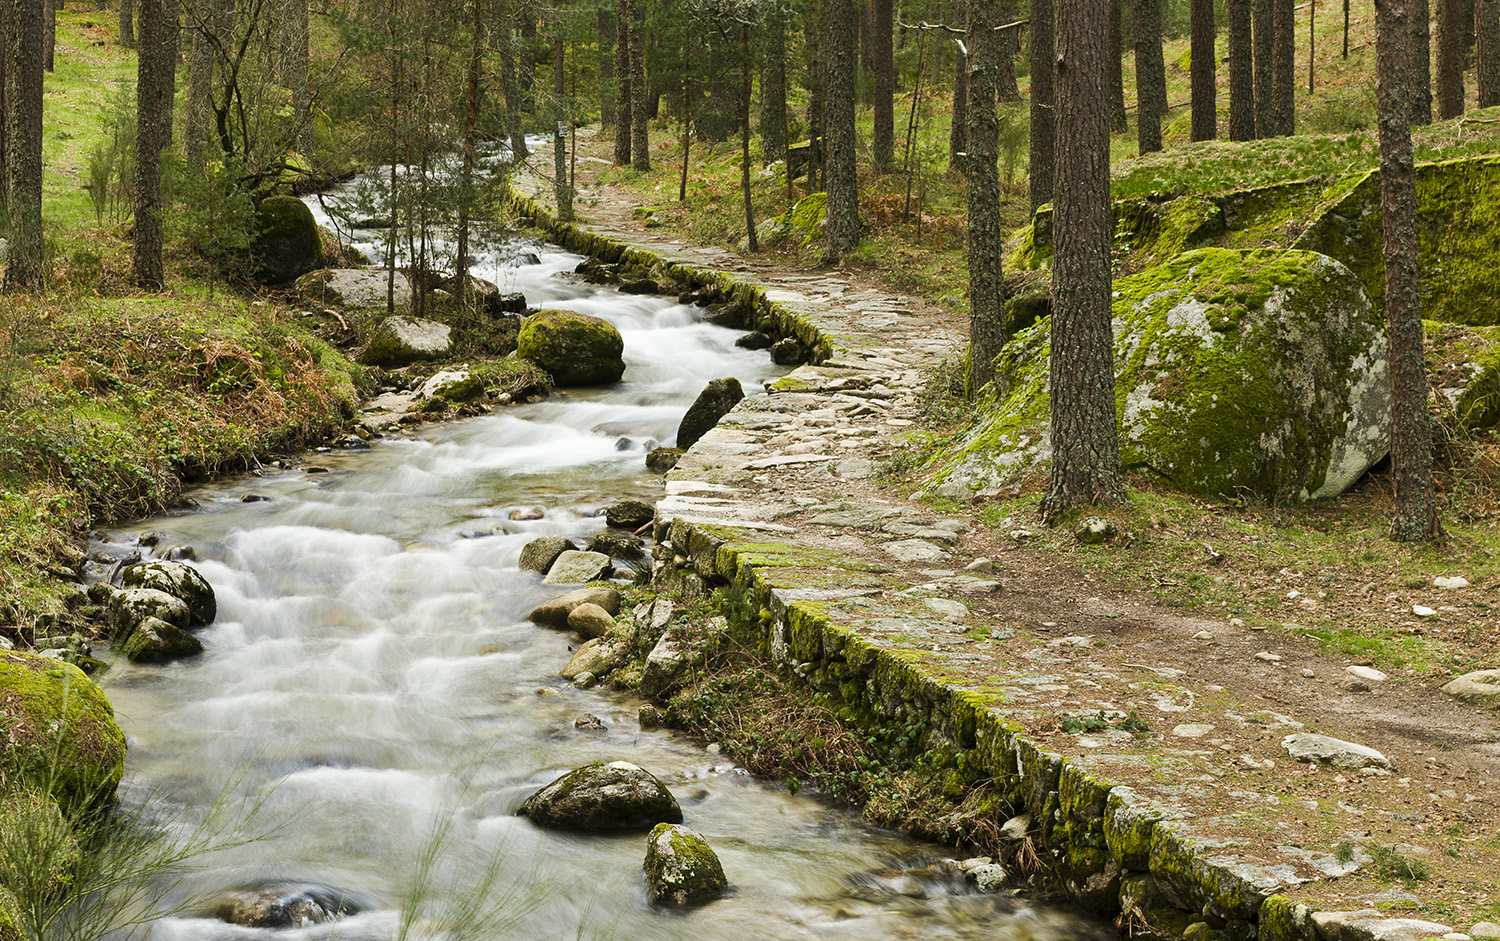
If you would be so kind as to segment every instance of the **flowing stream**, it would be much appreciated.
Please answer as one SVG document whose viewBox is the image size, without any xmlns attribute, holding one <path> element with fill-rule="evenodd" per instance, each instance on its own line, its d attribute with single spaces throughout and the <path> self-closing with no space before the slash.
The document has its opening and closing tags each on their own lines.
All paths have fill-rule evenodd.
<svg viewBox="0 0 1500 941">
<path fill-rule="evenodd" d="M 607 318 L 622 330 L 628 367 L 622 383 L 609 389 L 561 392 L 544 401 L 378 441 L 368 450 L 308 454 L 303 464 L 195 489 L 196 509 L 147 521 L 110 537 L 117 551 L 147 530 L 159 534 L 156 552 L 190 545 L 219 599 L 219 619 L 201 633 L 206 653 L 163 668 L 116 663 L 105 682 L 130 742 L 124 800 L 188 830 L 219 805 L 260 804 L 241 834 L 273 833 L 202 857 L 172 893 L 184 910 L 150 925 L 156 939 L 451 937 L 445 916 L 473 905 L 505 917 L 473 937 L 523 939 L 687 939 L 1082 938 L 1096 930 L 1072 916 L 1000 894 L 971 893 L 957 880 L 912 874 L 947 851 L 864 825 L 855 815 L 753 779 L 713 750 L 665 731 L 641 731 L 635 698 L 615 692 L 573 689 L 557 676 L 577 639 L 527 622 L 528 610 L 565 590 L 517 567 L 521 547 L 540 534 L 562 534 L 580 542 L 603 528 L 600 509 L 625 497 L 654 500 L 661 484 L 643 468 L 647 448 L 671 441 L 683 411 L 708 379 L 733 374 L 753 393 L 775 370 L 765 355 L 735 348 L 736 332 L 702 323 L 696 311 L 662 298 L 627 296 L 560 277 L 581 259 L 546 245 L 502 247 L 476 266 L 475 274 L 526 294 L 531 306 L 561 306 Z M 593 836 L 544 831 L 512 813 L 523 797 L 571 768 L 621 758 L 661 776 L 681 802 L 687 822 L 716 847 L 733 887 L 729 897 L 684 914 L 651 908 L 642 875 L 643 835 Z M 213 919 L 204 900 L 269 885 L 353 910 L 337 921 L 281 930 L 242 928 Z M 603 732 L 575 730 L 574 719 L 587 712 L 604 720 Z M 537 252 L 540 263 L 515 264 L 519 249 Z"/>
</svg>

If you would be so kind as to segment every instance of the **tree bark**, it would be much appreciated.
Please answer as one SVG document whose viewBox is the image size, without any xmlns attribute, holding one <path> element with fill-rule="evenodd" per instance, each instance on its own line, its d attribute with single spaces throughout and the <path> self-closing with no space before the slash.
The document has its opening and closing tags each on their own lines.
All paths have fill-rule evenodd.
<svg viewBox="0 0 1500 941">
<path fill-rule="evenodd" d="M 1409 96 L 1412 126 L 1425 126 L 1432 122 L 1432 92 L 1430 5 L 1428 0 L 1409 0 L 1408 19 L 1411 47 L 1410 74 L 1411 92 Z"/>
<path fill-rule="evenodd" d="M 212 81 L 217 56 L 209 34 L 217 31 L 222 15 L 222 0 L 201 0 L 197 10 L 197 22 L 193 25 L 189 57 L 189 68 L 186 110 L 184 151 L 188 168 L 197 172 L 202 169 L 213 138 Z"/>
<path fill-rule="evenodd" d="M 172 76 L 164 0 L 139 0 L 138 67 L 133 256 L 133 277 L 141 287 L 157 291 L 164 289 L 162 204 L 160 186 L 161 153 L 166 142 L 165 123 Z"/>
<path fill-rule="evenodd" d="M 807 182 L 808 192 L 816 192 L 823 188 L 819 186 L 819 176 L 826 180 L 825 161 L 826 152 L 822 141 L 825 130 L 825 102 L 827 94 L 827 72 L 822 37 L 825 16 L 820 18 L 818 8 L 813 6 L 810 10 L 804 33 L 805 44 L 807 103 L 807 120 L 810 148 Z"/>
<path fill-rule="evenodd" d="M 118 13 L 119 31 L 119 45 L 130 49 L 136 46 L 136 39 L 134 22 L 135 14 L 135 0 L 120 0 Z"/>
<path fill-rule="evenodd" d="M 1135 40 L 1138 111 L 1138 152 L 1142 154 L 1158 151 L 1162 148 L 1161 121 L 1166 112 L 1165 71 L 1162 46 L 1162 0 L 1135 0 Z"/>
<path fill-rule="evenodd" d="M 1396 541 L 1427 541 L 1443 535 L 1437 515 L 1432 469 L 1431 434 L 1427 403 L 1416 226 L 1417 215 L 1413 150 L 1407 118 L 1412 110 L 1405 97 L 1418 89 L 1412 79 L 1413 65 L 1407 0 L 1377 0 L 1377 101 L 1379 132 L 1383 259 L 1391 389 L 1391 452 L 1395 502 L 1390 534 Z"/>
<path fill-rule="evenodd" d="M 787 159 L 787 132 L 786 121 L 787 97 L 785 28 L 779 11 L 773 9 L 769 14 L 765 29 L 764 64 L 762 69 L 761 98 L 758 124 L 762 145 L 762 160 L 767 163 Z"/>
<path fill-rule="evenodd" d="M 1031 84 L 1029 162 L 1029 187 L 1032 213 L 1041 206 L 1052 201 L 1054 188 L 1054 150 L 1055 116 L 1053 88 L 1054 74 L 1054 0 L 1032 0 L 1030 18 L 1030 41 L 1029 64 Z"/>
<path fill-rule="evenodd" d="M 853 0 L 830 0 L 827 6 L 827 41 L 828 57 L 825 136 L 826 144 L 826 246 L 823 265 L 837 265 L 845 253 L 856 247 L 859 240 L 858 200 L 855 155 L 855 125 L 854 78 L 856 54 L 854 43 L 856 20 Z"/>
<path fill-rule="evenodd" d="M 506 110 L 506 122 L 513 160 L 518 162 L 530 155 L 525 140 L 522 119 L 524 104 L 516 75 L 515 36 L 513 31 L 510 11 L 502 10 L 498 20 L 499 32 L 497 45 L 500 53 L 500 71 L 502 91 Z"/>
<path fill-rule="evenodd" d="M 742 83 L 740 112 L 742 144 L 742 193 L 747 233 L 747 242 L 750 253 L 758 252 L 759 248 L 754 214 L 750 172 L 750 118 L 752 99 L 752 59 L 748 25 L 741 23 L 741 73 Z"/>
<path fill-rule="evenodd" d="M 309 37 L 308 0 L 290 0 L 288 15 L 287 85 L 291 92 L 295 130 L 294 145 L 298 155 L 309 161 L 314 154 L 314 125 L 308 81 L 309 59 Z"/>
<path fill-rule="evenodd" d="M 1008 338 L 1002 268 L 1003 223 L 1001 216 L 997 160 L 998 150 L 997 90 L 1001 44 L 994 28 L 1000 21 L 997 0 L 969 0 L 969 36 L 971 47 L 968 75 L 967 214 L 967 255 L 970 303 L 970 389 L 977 391 L 994 379 L 994 360 Z"/>
<path fill-rule="evenodd" d="M 1476 0 L 1476 35 L 1478 50 L 1477 82 L 1479 107 L 1489 107 L 1500 104 L 1500 0 Z"/>
<path fill-rule="evenodd" d="M 1215 46 L 1216 30 L 1213 0 L 1191 0 L 1190 10 L 1191 108 L 1191 139 L 1196 142 L 1216 139 L 1217 108 L 1216 95 L 1216 57 Z"/>
<path fill-rule="evenodd" d="M 1272 58 L 1272 136 L 1290 136 L 1295 133 L 1295 79 L 1296 71 L 1295 48 L 1295 17 L 1294 0 L 1271 0 Z"/>
<path fill-rule="evenodd" d="M 1041 505 L 1042 519 L 1050 523 L 1073 506 L 1095 503 L 1118 504 L 1126 499 L 1120 469 L 1111 329 L 1111 208 L 1109 186 L 1110 141 L 1107 121 L 1105 47 L 1108 0 L 1074 0 L 1057 7 L 1057 139 L 1059 155 L 1054 216 L 1053 311 L 1050 324 L 1050 435 L 1053 449 L 1048 490 Z"/>
<path fill-rule="evenodd" d="M 616 98 L 614 65 L 615 47 L 615 28 L 613 11 L 605 7 L 600 7 L 596 12 L 596 33 L 599 51 L 597 65 L 599 80 L 599 103 L 601 118 L 601 127 L 608 128 L 615 125 L 615 104 Z"/>
<path fill-rule="evenodd" d="M 162 28 L 162 66 L 168 71 L 165 81 L 162 122 L 162 149 L 166 150 L 172 147 L 175 135 L 175 106 L 176 72 L 181 58 L 180 51 L 181 33 L 179 0 L 162 0 L 163 23 Z"/>
<path fill-rule="evenodd" d="M 1463 3 L 1459 0 L 1438 0 L 1437 91 L 1438 118 L 1449 119 L 1462 115 L 1464 111 L 1464 87 L 1463 78 L 1468 52 L 1467 37 L 1463 19 Z"/>
<path fill-rule="evenodd" d="M 893 0 L 871 0 L 871 53 L 874 60 L 874 88 L 872 149 L 875 168 L 878 173 L 889 172 L 894 157 L 894 113 L 895 71 L 893 41 Z"/>
<path fill-rule="evenodd" d="M 55 0 L 43 0 L 43 66 L 45 71 L 54 72 L 56 33 L 56 13 Z"/>
<path fill-rule="evenodd" d="M 648 173 L 651 169 L 649 146 L 648 105 L 649 91 L 646 78 L 642 34 L 645 26 L 641 11 L 641 0 L 627 0 L 631 31 L 629 36 L 632 104 L 631 111 L 631 156 L 633 169 Z"/>
<path fill-rule="evenodd" d="M 524 111 L 531 114 L 535 109 L 535 78 L 537 55 L 537 21 L 535 12 L 525 3 L 519 3 L 516 8 L 519 18 L 517 55 L 518 65 L 518 87 Z"/>
<path fill-rule="evenodd" d="M 1246 141 L 1255 139 L 1255 97 L 1251 0 L 1227 0 L 1230 114 L 1229 123 L 1229 136 L 1231 141 Z"/>
<path fill-rule="evenodd" d="M 483 0 L 471 0 L 471 48 L 466 74 L 463 150 L 459 194 L 454 270 L 457 304 L 462 308 L 468 305 L 470 296 L 468 255 L 471 211 L 473 203 L 473 173 L 481 86 L 483 54 L 485 38 Z M 305 0 L 293 0 L 301 6 L 306 9 Z"/>
<path fill-rule="evenodd" d="M 631 137 L 633 125 L 630 50 L 630 18 L 627 0 L 616 0 L 615 21 L 617 30 L 614 53 L 614 69 L 617 93 L 615 114 L 616 122 L 614 149 L 614 161 L 617 166 L 629 165 L 631 156 Z"/>
<path fill-rule="evenodd" d="M 1270 138 L 1275 132 L 1272 85 L 1273 48 L 1271 18 L 1271 0 L 1250 0 L 1252 9 L 1253 31 L 1253 55 L 1255 122 L 1256 139 Z"/>
<path fill-rule="evenodd" d="M 962 49 L 955 43 L 954 56 L 953 99 L 950 128 L 948 172 L 964 172 L 964 158 L 968 145 L 969 118 L 968 114 L 969 100 L 969 67 Z"/>
<path fill-rule="evenodd" d="M 3 51 L 8 59 L 9 98 L 9 252 L 4 285 L 5 292 L 40 291 L 44 288 L 46 263 L 42 218 L 43 163 L 42 158 L 43 114 L 43 17 L 40 3 L 18 2 L 11 6 L 9 47 Z"/>
<path fill-rule="evenodd" d="M 1122 21 L 1123 9 L 1122 0 L 1111 0 L 1107 62 L 1111 119 L 1110 123 L 1112 132 L 1124 132 L 1128 130 L 1128 120 L 1124 94 L 1123 75 L 1123 44 Z"/>
<path fill-rule="evenodd" d="M 14 22 L 15 6 L 8 0 L 0 0 L 0 220 L 6 219 L 5 212 L 9 206 L 11 185 L 11 160 L 10 149 L 12 120 L 14 116 L 11 107 L 11 86 L 15 77 L 13 61 L 18 61 L 18 54 L 14 47 Z M 8 231 L 0 221 L 0 231 Z"/>
<path fill-rule="evenodd" d="M 1021 98 L 1015 72 L 1015 59 L 1018 51 L 1019 35 L 1016 28 L 1001 31 L 998 35 L 998 70 L 996 80 L 996 94 L 998 102 L 1019 102 Z M 1011 15 L 1013 8 L 1007 8 L 1001 12 L 1001 17 L 1005 18 Z"/>
</svg>

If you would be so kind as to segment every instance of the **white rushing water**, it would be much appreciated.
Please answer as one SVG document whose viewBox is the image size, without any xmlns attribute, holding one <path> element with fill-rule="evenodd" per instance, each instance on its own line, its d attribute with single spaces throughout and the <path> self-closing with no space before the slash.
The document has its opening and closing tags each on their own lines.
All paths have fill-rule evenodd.
<svg viewBox="0 0 1500 941">
<path fill-rule="evenodd" d="M 508 922 L 477 937 L 528 939 L 1080 938 L 1089 931 L 1065 915 L 1037 911 L 996 895 L 885 891 L 869 871 L 924 863 L 944 852 L 864 825 L 855 816 L 755 780 L 695 742 L 636 724 L 637 699 L 608 691 L 574 689 L 557 676 L 576 638 L 528 623 L 527 611 L 563 590 L 516 566 L 523 545 L 540 534 L 562 534 L 581 542 L 604 527 L 598 511 L 625 496 L 655 500 L 661 483 L 643 469 L 646 449 L 671 440 L 683 411 L 708 379 L 734 374 L 752 394 L 774 370 L 765 354 L 736 349 L 736 333 L 701 323 L 695 311 L 660 298 L 629 297 L 557 277 L 581 259 L 537 245 L 541 263 L 505 267 L 493 259 L 474 271 L 540 306 L 562 306 L 610 319 L 623 333 L 628 368 L 620 386 L 570 393 L 378 442 L 369 450 L 308 455 L 308 465 L 198 488 L 195 510 L 154 519 L 111 537 L 126 544 L 147 530 L 160 534 L 157 552 L 191 545 L 219 600 L 218 621 L 201 632 L 203 655 L 164 667 L 113 666 L 104 680 L 129 740 L 125 802 L 147 806 L 184 829 L 209 816 L 216 801 L 263 806 L 242 832 L 275 834 L 206 855 L 172 895 L 185 908 L 149 927 L 155 939 L 327 938 L 382 939 L 402 937 L 403 909 L 417 912 L 407 936 L 449 938 L 442 917 L 478 894 Z M 733 887 L 730 897 L 687 913 L 663 913 L 650 907 L 642 872 L 643 835 L 594 836 L 544 831 L 513 813 L 521 799 L 571 768 L 620 758 L 645 767 L 669 783 L 691 825 L 717 849 Z M 232 891 L 272 884 L 304 888 L 357 910 L 336 922 L 279 931 L 234 927 L 210 917 L 208 901 Z M 573 720 L 586 712 L 602 718 L 605 732 L 577 731 Z M 496 860 L 498 878 L 486 889 L 483 872 Z M 435 859 L 431 880 L 422 878 L 422 859 Z"/>
</svg>

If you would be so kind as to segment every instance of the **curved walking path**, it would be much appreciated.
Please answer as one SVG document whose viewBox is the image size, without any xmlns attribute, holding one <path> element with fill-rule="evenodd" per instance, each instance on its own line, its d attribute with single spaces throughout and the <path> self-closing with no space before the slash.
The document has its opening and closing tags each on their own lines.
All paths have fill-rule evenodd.
<svg viewBox="0 0 1500 941">
<path fill-rule="evenodd" d="M 683 267 L 755 301 L 785 332 L 815 330 L 829 355 L 742 401 L 669 472 L 657 510 L 658 582 L 690 590 L 726 586 L 736 618 L 759 617 L 766 646 L 787 666 L 870 722 L 916 726 L 925 751 L 955 756 L 1031 816 L 1028 839 L 1070 894 L 1139 937 L 1322 939 L 1499 937 L 1500 904 L 1500 727 L 1494 711 L 1457 703 L 1415 682 L 1346 679 L 1348 665 L 1288 625 L 1267 631 L 1224 617 L 1186 616 L 1073 567 L 1046 546 L 1067 534 L 1038 533 L 1034 517 L 977 526 L 978 512 L 944 515 L 880 484 L 876 474 L 902 435 L 919 430 L 923 370 L 963 351 L 962 323 L 920 300 L 891 294 L 844 270 L 803 271 L 679 241 L 632 218 L 630 195 L 591 183 L 584 171 L 577 227 L 557 226 L 549 216 L 550 184 L 529 173 L 517 175 L 518 206 L 571 248 L 604 238 L 631 261 Z M 1312 732 L 1369 747 L 1384 756 L 1297 760 L 1288 746 L 1320 747 Z"/>
</svg>

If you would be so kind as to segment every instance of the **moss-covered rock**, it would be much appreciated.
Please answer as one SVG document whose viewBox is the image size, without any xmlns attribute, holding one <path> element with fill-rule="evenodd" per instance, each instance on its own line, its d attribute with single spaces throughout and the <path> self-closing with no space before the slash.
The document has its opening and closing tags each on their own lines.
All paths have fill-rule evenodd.
<svg viewBox="0 0 1500 941">
<path fill-rule="evenodd" d="M 387 269 L 322 268 L 303 275 L 297 279 L 294 288 L 299 297 L 306 303 L 322 306 L 334 305 L 352 308 L 386 308 L 388 299 L 395 310 L 409 309 L 412 301 L 412 289 L 406 272 Z"/>
<path fill-rule="evenodd" d="M 646 857 L 643 866 L 654 905 L 683 906 L 701 904 L 720 897 L 728 886 L 720 860 L 703 836 L 684 826 L 663 823 L 656 826 L 648 836 Z"/>
<path fill-rule="evenodd" d="M 428 320 L 406 316 L 392 316 L 384 319 L 373 333 L 359 359 L 362 364 L 385 367 L 400 367 L 417 361 L 440 359 L 449 355 L 452 349 L 451 329 L 447 325 Z"/>
<path fill-rule="evenodd" d="M 616 327 L 603 319 L 571 311 L 554 309 L 541 311 L 524 319 L 517 337 L 517 354 L 547 371 L 557 386 L 580 386 L 616 383 L 624 373 L 623 340 Z"/>
<path fill-rule="evenodd" d="M 1455 427 L 1469 432 L 1500 423 L 1500 327 L 1474 327 L 1425 321 L 1424 326 L 1426 337 L 1426 363 L 1430 386 L 1434 389 L 1438 411 L 1449 415 Z"/>
<path fill-rule="evenodd" d="M 216 599 L 212 587 L 194 567 L 181 562 L 160 560 L 133 565 L 125 569 L 121 576 L 121 585 L 127 588 L 145 588 L 156 589 L 183 600 L 188 606 L 191 625 L 207 625 L 216 618 Z"/>
<path fill-rule="evenodd" d="M 1272 498 L 1308 499 L 1341 493 L 1388 451 L 1388 384 L 1383 326 L 1348 269 L 1325 256 L 1309 252 L 1200 249 L 1115 284 L 1114 309 L 1116 394 L 1123 465 L 1156 475 L 1182 490 L 1211 493 L 1253 492 Z M 997 359 L 997 407 L 987 410 L 938 479 L 962 475 L 992 491 L 1041 468 L 1049 458 L 1047 322 L 1021 334 Z"/>
<path fill-rule="evenodd" d="M 162 590 L 151 588 L 126 588 L 111 593 L 107 602 L 106 617 L 115 638 L 125 638 L 141 623 L 149 618 L 155 618 L 181 629 L 186 629 L 192 624 L 192 614 L 187 602 Z"/>
<path fill-rule="evenodd" d="M 273 196 L 262 201 L 256 210 L 255 221 L 256 236 L 250 247 L 256 279 L 262 283 L 275 286 L 289 284 L 301 275 L 323 267 L 324 263 L 321 238 L 311 210 L 300 200 L 291 196 Z"/>
<path fill-rule="evenodd" d="M 0 753 L 0 783 L 8 787 L 24 786 L 51 795 L 68 816 L 97 811 L 111 804 L 124 768 L 125 739 L 114 719 L 113 708 L 104 694 L 79 668 L 54 659 L 11 651 L 0 651 L 0 710 L 9 743 Z"/>
<path fill-rule="evenodd" d="M 527 816 L 542 827 L 586 831 L 646 830 L 661 823 L 681 823 L 683 813 L 673 795 L 654 775 L 631 763 L 619 761 L 606 764 L 595 764 L 576 769 L 528 797 L 517 810 L 518 815 Z"/>
<path fill-rule="evenodd" d="M 745 396 L 738 378 L 729 377 L 711 380 L 700 393 L 684 415 L 677 432 L 677 448 L 689 449 Z"/>
<path fill-rule="evenodd" d="M 186 631 L 152 616 L 140 622 L 121 645 L 121 650 L 131 662 L 150 664 L 161 663 L 196 655 L 204 649 L 201 641 Z"/>
</svg>

